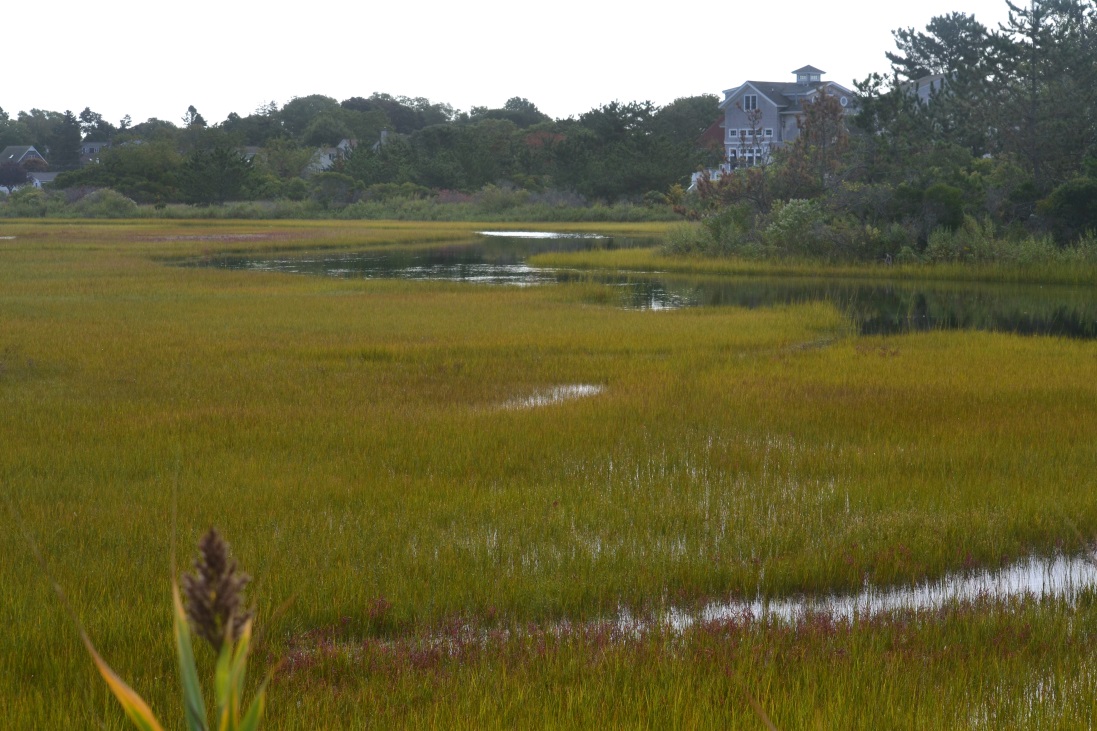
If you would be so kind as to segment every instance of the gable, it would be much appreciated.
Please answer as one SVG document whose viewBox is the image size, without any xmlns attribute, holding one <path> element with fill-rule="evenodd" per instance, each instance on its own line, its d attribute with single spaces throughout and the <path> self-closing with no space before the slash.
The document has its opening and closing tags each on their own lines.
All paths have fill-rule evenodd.
<svg viewBox="0 0 1097 731">
<path fill-rule="evenodd" d="M 7 146 L 0 154 L 0 163 L 13 163 L 18 164 L 29 159 L 44 159 L 33 146 Z"/>
<path fill-rule="evenodd" d="M 737 108 L 734 103 L 749 95 L 755 95 L 773 107 L 782 107 L 787 105 L 787 100 L 782 95 L 775 93 L 773 89 L 767 89 L 766 85 L 751 81 L 747 81 L 739 87 L 725 91 L 725 99 L 718 107 L 724 111 Z"/>
</svg>

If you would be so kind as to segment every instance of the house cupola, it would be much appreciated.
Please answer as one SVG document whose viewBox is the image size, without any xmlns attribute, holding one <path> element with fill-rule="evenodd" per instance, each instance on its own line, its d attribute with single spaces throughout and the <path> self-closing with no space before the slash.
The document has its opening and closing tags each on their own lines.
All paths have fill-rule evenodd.
<svg viewBox="0 0 1097 731">
<path fill-rule="evenodd" d="M 809 65 L 796 70 L 792 72 L 796 75 L 796 83 L 802 85 L 816 84 L 820 82 L 822 74 L 826 72 Z"/>
</svg>

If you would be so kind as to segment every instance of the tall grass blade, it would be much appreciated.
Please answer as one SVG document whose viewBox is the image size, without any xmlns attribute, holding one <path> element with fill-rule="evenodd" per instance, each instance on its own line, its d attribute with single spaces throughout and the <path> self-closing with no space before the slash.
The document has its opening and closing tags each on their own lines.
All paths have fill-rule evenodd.
<svg viewBox="0 0 1097 731">
<path fill-rule="evenodd" d="M 106 682 L 112 693 L 122 706 L 125 713 L 134 725 L 143 731 L 163 731 L 163 727 L 157 720 L 149 707 L 140 696 L 121 679 L 98 654 L 87 635 L 82 633 L 82 639 L 100 674 Z"/>
<path fill-rule="evenodd" d="M 186 721 L 189 731 L 204 731 L 208 729 L 204 702 L 193 653 L 192 638 L 177 583 L 173 581 L 172 587 L 173 597 L 173 622 L 180 678 L 182 687 Z"/>
<path fill-rule="evenodd" d="M 232 729 L 237 728 L 240 722 L 240 707 L 242 702 L 246 673 L 247 656 L 249 652 L 252 629 L 252 621 L 248 620 L 243 627 L 240 638 L 233 651 L 230 684 L 230 690 L 231 696 L 230 705 L 232 713 Z"/>
</svg>

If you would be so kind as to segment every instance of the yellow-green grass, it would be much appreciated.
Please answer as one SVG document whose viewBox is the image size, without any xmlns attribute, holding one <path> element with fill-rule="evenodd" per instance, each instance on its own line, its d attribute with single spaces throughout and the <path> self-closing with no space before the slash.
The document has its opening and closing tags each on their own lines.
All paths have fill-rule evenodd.
<svg viewBox="0 0 1097 731">
<path fill-rule="evenodd" d="M 566 268 L 680 273 L 684 274 L 754 276 L 869 278 L 891 280 L 928 280 L 970 282 L 978 281 L 1001 282 L 1039 282 L 1069 284 L 1097 284 L 1097 266 L 1091 263 L 1048 263 L 1026 264 L 998 263 L 970 264 L 942 263 L 925 264 L 845 263 L 825 263 L 795 260 L 757 260 L 734 257 L 710 257 L 691 255 L 665 255 L 657 248 L 644 248 L 542 253 L 531 257 L 531 263 L 538 266 Z"/>
<path fill-rule="evenodd" d="M 1093 608 L 984 606 L 797 641 L 780 628 L 747 627 L 731 639 L 715 631 L 616 643 L 581 637 L 483 653 L 474 660 L 437 662 L 415 653 L 398 669 L 348 653 L 345 647 L 371 639 L 413 646 L 459 617 L 490 629 L 598 619 L 624 605 L 639 610 L 729 596 L 841 590 L 920 579 L 971 566 L 995 566 L 1031 552 L 1078 551 L 1097 526 L 1097 344 L 960 331 L 864 340 L 830 306 L 637 312 L 615 308 L 592 283 L 523 289 L 443 283 L 351 280 L 165 266 L 162 260 L 252 248 L 367 247 L 467 238 L 474 225 L 140 222 L 131 224 L 2 224 L 0 238 L 0 483 L 5 495 L 0 568 L 0 703 L 16 728 L 120 726 L 122 722 L 13 522 L 15 515 L 36 538 L 103 656 L 164 717 L 180 716 L 170 643 L 169 554 L 173 489 L 178 495 L 178 543 L 186 548 L 215 523 L 251 574 L 270 653 L 298 653 L 308 661 L 282 674 L 271 690 L 269 716 L 274 727 L 465 726 L 501 725 L 690 727 L 701 717 L 721 726 L 754 717 L 741 685 L 787 727 L 812 727 L 881 699 L 899 718 L 947 719 L 970 703 L 1019 703 L 1048 673 L 1092 678 L 1093 658 L 1082 629 L 1097 620 Z M 565 383 L 602 385 L 599 395 L 535 409 L 505 409 L 506 402 Z M 951 682 L 954 705 L 925 717 L 931 696 Z M 927 659 L 935 677 L 903 674 L 900 663 Z M 999 630 L 1011 637 L 1027 629 L 1021 644 L 981 646 Z M 292 594 L 297 601 L 283 618 L 270 620 L 270 609 Z M 848 664 L 831 676 L 823 670 L 842 651 Z"/>
</svg>

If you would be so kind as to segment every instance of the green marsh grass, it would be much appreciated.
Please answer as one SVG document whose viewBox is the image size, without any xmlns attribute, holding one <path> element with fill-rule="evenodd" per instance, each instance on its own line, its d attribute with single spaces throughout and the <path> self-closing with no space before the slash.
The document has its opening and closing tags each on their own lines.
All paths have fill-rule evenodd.
<svg viewBox="0 0 1097 731">
<path fill-rule="evenodd" d="M 963 282 L 1033 282 L 1076 285 L 1097 283 L 1097 268 L 1091 262 L 1011 264 L 999 263 L 969 264 L 947 263 L 888 264 L 880 263 L 839 264 L 802 260 L 759 260 L 734 257 L 719 257 L 668 255 L 655 247 L 649 248 L 543 253 L 531 257 L 530 263 L 536 266 L 587 269 L 638 271 L 653 271 L 705 275 L 850 278 L 888 280 L 929 280 Z"/>
<path fill-rule="evenodd" d="M 639 613 L 726 597 L 856 590 L 864 583 L 905 583 L 975 566 L 995 567 L 1029 554 L 1080 551 L 1097 530 L 1097 343 L 959 331 L 860 339 L 835 308 L 822 304 L 754 310 L 722 308 L 640 313 L 616 308 L 587 283 L 523 289 L 426 282 L 351 280 L 167 266 L 165 260 L 252 249 L 359 248 L 467 238 L 476 225 L 144 221 L 130 224 L 3 223 L 0 244 L 0 485 L 36 538 L 102 655 L 164 717 L 179 717 L 165 586 L 172 484 L 178 479 L 180 543 L 189 546 L 214 521 L 233 537 L 234 552 L 254 576 L 260 626 L 275 604 L 296 594 L 293 610 L 273 622 L 261 653 L 298 659 L 269 688 L 268 721 L 273 728 L 360 727 L 722 727 L 760 723 L 745 696 L 748 691 L 781 728 L 897 726 L 1001 727 L 1034 713 L 1026 727 L 1083 725 L 1093 701 L 1092 605 L 986 603 L 842 626 L 744 624 L 630 638 L 604 633 L 518 633 L 456 659 L 430 652 L 430 640 L 458 620 L 497 631 L 599 620 L 626 606 Z M 0 700 L 15 728 L 123 726 L 16 530 L 1 529 Z M 533 409 L 503 408 L 511 400 L 568 383 L 603 386 L 597 395 Z M 212 668 L 212 653 L 198 654 L 202 674 Z"/>
</svg>

